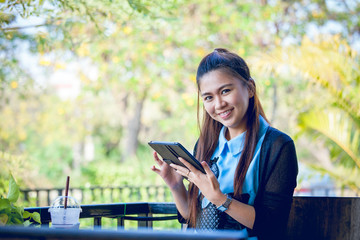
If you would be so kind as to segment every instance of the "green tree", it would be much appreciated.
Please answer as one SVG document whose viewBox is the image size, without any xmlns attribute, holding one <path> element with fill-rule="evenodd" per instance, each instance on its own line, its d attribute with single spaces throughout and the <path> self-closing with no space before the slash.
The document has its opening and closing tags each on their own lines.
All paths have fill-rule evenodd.
<svg viewBox="0 0 360 240">
<path fill-rule="evenodd" d="M 203 56 L 217 47 L 225 47 L 231 49 L 247 59 L 259 52 L 264 52 L 281 47 L 289 40 L 300 43 L 309 23 L 322 27 L 330 19 L 342 24 L 350 19 L 347 26 L 349 38 L 357 34 L 357 18 L 328 9 L 329 15 L 321 14 L 328 6 L 321 1 L 314 1 L 311 5 L 304 1 L 234 1 L 223 0 L 209 1 L 202 0 L 160 1 L 54 1 L 9 1 L 0 4 L 1 33 L 0 42 L 2 54 L 0 60 L 3 65 L 0 84 L 0 116 L 7 119 L 0 123 L 0 149 L 11 154 L 25 154 L 41 168 L 44 174 L 56 180 L 62 175 L 77 172 L 80 179 L 88 169 L 89 161 L 85 149 L 92 144 L 95 150 L 93 168 L 95 172 L 101 162 L 119 162 L 127 160 L 151 158 L 146 144 L 148 140 L 159 139 L 180 140 L 190 149 L 197 135 L 196 116 L 196 96 L 195 73 L 197 65 Z M 295 117 L 286 122 L 281 116 L 293 110 L 279 101 L 284 93 L 295 93 L 294 86 L 306 89 L 300 77 L 296 77 L 297 84 L 285 77 L 280 82 L 275 68 L 261 77 L 254 62 L 250 66 L 255 77 L 259 76 L 259 90 L 267 111 L 272 110 L 271 119 L 289 129 L 293 128 Z M 67 70 L 78 64 L 72 77 L 79 85 L 80 92 L 73 98 L 64 99 L 58 96 L 56 87 L 46 80 L 39 86 L 39 79 L 23 69 L 16 53 L 22 43 L 27 43 L 46 79 L 55 73 Z M 15 19 L 27 19 L 32 16 L 40 17 L 43 21 L 31 27 L 15 25 Z M 287 97 L 287 103 L 302 109 L 308 102 Z M 341 8 L 341 12 L 350 12 L 345 8 Z M 264 62 L 260 69 L 267 66 Z M 96 179 L 97 184 L 103 179 Z"/>
<path fill-rule="evenodd" d="M 299 96 L 304 96 L 305 100 L 298 116 L 298 125 L 301 130 L 300 134 L 308 134 L 315 142 L 322 138 L 324 142 L 324 147 L 328 149 L 332 161 L 330 165 L 320 165 L 312 163 L 313 167 L 320 171 L 328 173 L 343 187 L 347 186 L 355 192 L 360 193 L 360 184 L 358 176 L 360 167 L 360 99 L 358 95 L 360 88 L 359 58 L 356 53 L 347 43 L 338 36 L 320 36 L 317 40 L 313 41 L 307 38 L 303 39 L 301 46 L 294 46 L 274 51 L 270 54 L 260 56 L 259 63 L 266 72 L 275 72 L 278 77 L 287 72 L 294 79 L 302 79 L 307 86 L 305 90 L 308 94 L 298 92 Z"/>
</svg>

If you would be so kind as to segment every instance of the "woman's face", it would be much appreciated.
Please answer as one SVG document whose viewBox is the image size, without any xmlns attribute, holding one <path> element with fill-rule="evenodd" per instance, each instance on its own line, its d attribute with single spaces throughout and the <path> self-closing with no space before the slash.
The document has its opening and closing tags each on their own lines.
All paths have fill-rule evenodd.
<svg viewBox="0 0 360 240">
<path fill-rule="evenodd" d="M 230 135 L 226 138 L 231 139 L 246 131 L 246 114 L 249 104 L 250 92 L 247 86 L 239 79 L 231 75 L 219 70 L 215 70 L 207 73 L 200 79 L 200 92 L 206 112 L 215 120 L 221 123 L 228 128 L 228 132 Z"/>
</svg>

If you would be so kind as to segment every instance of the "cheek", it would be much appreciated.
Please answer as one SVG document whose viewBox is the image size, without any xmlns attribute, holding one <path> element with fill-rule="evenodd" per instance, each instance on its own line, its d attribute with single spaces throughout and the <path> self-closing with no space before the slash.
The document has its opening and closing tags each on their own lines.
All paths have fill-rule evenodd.
<svg viewBox="0 0 360 240">
<path fill-rule="evenodd" d="M 204 103 L 204 108 L 206 112 L 210 115 L 212 115 L 212 114 L 214 111 L 212 105 L 209 103 Z"/>
<path fill-rule="evenodd" d="M 245 98 L 244 97 L 242 104 L 242 105 L 244 109 L 245 112 L 248 108 L 249 104 L 249 99 Z"/>
<path fill-rule="evenodd" d="M 247 108 L 249 104 L 249 94 L 248 96 L 247 92 L 244 92 L 240 93 L 237 97 L 237 101 L 235 98 L 234 100 L 239 106 L 243 106 L 242 107 L 247 109 Z"/>
</svg>

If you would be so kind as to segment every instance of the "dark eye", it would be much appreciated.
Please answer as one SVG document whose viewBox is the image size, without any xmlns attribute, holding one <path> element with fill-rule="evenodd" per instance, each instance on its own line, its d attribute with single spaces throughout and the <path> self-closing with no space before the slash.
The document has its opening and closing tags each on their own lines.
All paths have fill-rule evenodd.
<svg viewBox="0 0 360 240">
<path fill-rule="evenodd" d="M 207 101 L 211 100 L 212 97 L 210 96 L 205 96 L 204 99 L 204 101 Z"/>
<path fill-rule="evenodd" d="M 231 90 L 229 89 L 223 89 L 221 92 L 221 94 L 225 94 L 229 92 Z"/>
</svg>

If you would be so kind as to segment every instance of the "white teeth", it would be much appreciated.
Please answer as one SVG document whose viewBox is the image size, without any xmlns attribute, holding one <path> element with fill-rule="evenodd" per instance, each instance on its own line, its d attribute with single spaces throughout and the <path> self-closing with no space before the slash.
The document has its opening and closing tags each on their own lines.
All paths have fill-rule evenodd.
<svg viewBox="0 0 360 240">
<path fill-rule="evenodd" d="M 220 112 L 220 116 L 224 116 L 228 114 L 231 110 L 228 110 L 228 111 L 221 113 Z"/>
</svg>

